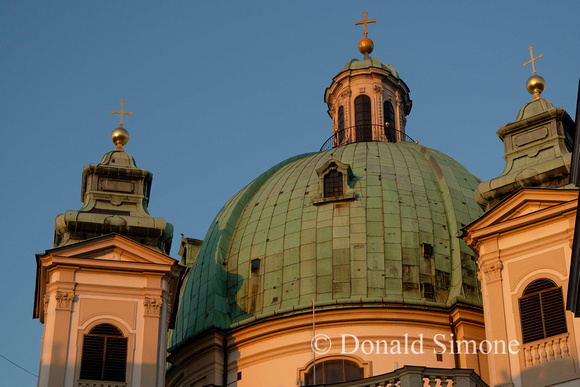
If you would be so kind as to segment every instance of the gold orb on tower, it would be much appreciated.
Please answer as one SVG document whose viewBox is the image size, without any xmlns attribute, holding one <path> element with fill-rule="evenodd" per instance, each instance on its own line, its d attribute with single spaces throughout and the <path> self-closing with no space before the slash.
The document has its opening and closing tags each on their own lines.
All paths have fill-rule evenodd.
<svg viewBox="0 0 580 387">
<path fill-rule="evenodd" d="M 123 146 L 127 144 L 130 138 L 129 133 L 127 130 L 121 127 L 117 127 L 112 133 L 111 137 L 114 144 L 116 145 L 117 149 L 123 149 Z"/>
<path fill-rule="evenodd" d="M 537 75 L 533 75 L 527 80 L 526 87 L 529 93 L 533 95 L 534 95 L 534 100 L 539 99 L 541 94 L 545 88 L 545 81 L 543 77 Z"/>
<path fill-rule="evenodd" d="M 369 38 L 365 37 L 360 40 L 358 46 L 359 51 L 363 54 L 369 54 L 373 51 L 374 47 L 374 45 L 373 41 Z"/>
</svg>

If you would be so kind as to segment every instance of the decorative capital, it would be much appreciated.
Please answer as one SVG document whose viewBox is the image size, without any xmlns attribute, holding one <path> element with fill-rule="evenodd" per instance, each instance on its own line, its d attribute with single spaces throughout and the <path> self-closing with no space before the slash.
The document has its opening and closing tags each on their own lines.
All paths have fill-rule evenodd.
<svg viewBox="0 0 580 387">
<path fill-rule="evenodd" d="M 383 87 L 379 85 L 375 85 L 374 89 L 376 94 L 383 94 L 384 90 L 384 88 Z"/>
<path fill-rule="evenodd" d="M 74 299 L 74 293 L 65 292 L 57 291 L 56 294 L 55 298 L 57 303 L 56 306 L 56 310 L 65 310 L 72 311 L 72 306 Z"/>
<path fill-rule="evenodd" d="M 162 304 L 162 299 L 158 298 L 153 298 L 145 297 L 144 305 L 145 309 L 145 311 L 144 315 L 147 316 L 156 317 L 160 317 L 160 312 Z"/>
<path fill-rule="evenodd" d="M 488 263 L 484 263 L 481 267 L 486 283 L 494 282 L 502 279 L 501 273 L 503 266 L 502 262 L 498 260 Z"/>
</svg>

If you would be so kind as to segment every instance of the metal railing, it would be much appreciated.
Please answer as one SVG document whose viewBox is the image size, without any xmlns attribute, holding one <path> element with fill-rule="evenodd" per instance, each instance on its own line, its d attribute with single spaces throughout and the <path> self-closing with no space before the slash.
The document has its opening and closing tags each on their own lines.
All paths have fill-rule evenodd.
<svg viewBox="0 0 580 387">
<path fill-rule="evenodd" d="M 396 142 L 407 141 L 414 142 L 414 140 L 403 132 L 386 126 L 380 125 L 364 124 L 362 125 L 358 125 L 341 130 L 333 134 L 321 147 L 320 151 L 323 151 L 331 149 L 337 146 L 344 145 L 355 142 L 366 142 L 370 141 L 391 142 Z"/>
<path fill-rule="evenodd" d="M 392 372 L 355 381 L 330 384 L 326 384 L 325 387 L 423 387 L 427 386 L 446 387 L 458 386 L 481 387 L 490 387 L 471 369 L 457 369 L 432 368 L 417 366 L 405 366 Z"/>
</svg>

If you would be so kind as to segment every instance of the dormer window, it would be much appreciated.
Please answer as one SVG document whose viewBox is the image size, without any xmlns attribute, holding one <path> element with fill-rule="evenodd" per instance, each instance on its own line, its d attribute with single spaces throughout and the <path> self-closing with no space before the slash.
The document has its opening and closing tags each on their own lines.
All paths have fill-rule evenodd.
<svg viewBox="0 0 580 387">
<path fill-rule="evenodd" d="M 324 197 L 329 198 L 343 196 L 343 177 L 342 173 L 334 169 L 327 173 L 324 177 Z M 334 164 L 334 168 L 336 168 L 336 164 Z"/>
<path fill-rule="evenodd" d="M 349 165 L 341 162 L 331 154 L 330 157 L 322 167 L 316 169 L 319 179 L 319 193 L 313 197 L 313 204 L 320 204 L 328 202 L 337 201 L 352 200 L 356 198 L 354 187 L 358 178 L 353 173 Z"/>
</svg>

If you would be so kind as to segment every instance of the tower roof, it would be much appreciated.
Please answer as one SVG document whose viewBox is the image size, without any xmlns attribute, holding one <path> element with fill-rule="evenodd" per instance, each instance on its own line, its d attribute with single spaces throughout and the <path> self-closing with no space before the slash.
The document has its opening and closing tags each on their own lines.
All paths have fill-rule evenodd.
<svg viewBox="0 0 580 387">
<path fill-rule="evenodd" d="M 379 59 L 373 57 L 369 57 L 361 60 L 355 58 L 351 60 L 345 64 L 342 71 L 352 70 L 365 69 L 373 67 L 385 70 L 391 73 L 391 75 L 398 79 L 400 79 L 398 74 L 392 66 L 388 64 L 381 63 Z"/>
<path fill-rule="evenodd" d="M 530 60 L 522 65 L 532 64 L 532 76 L 526 81 L 526 88 L 533 97 L 532 101 L 521 107 L 515 121 L 501 126 L 496 134 L 504 143 L 506 165 L 503 172 L 498 176 L 487 181 L 482 182 L 474 193 L 477 202 L 487 211 L 519 189 L 529 187 L 543 187 L 556 188 L 564 187 L 569 184 L 572 146 L 574 134 L 574 122 L 563 108 L 554 107 L 551 102 L 541 97 L 546 84 L 545 80 L 537 74 L 534 62 L 543 55 L 533 56 L 533 46 L 529 46 Z"/>
</svg>

